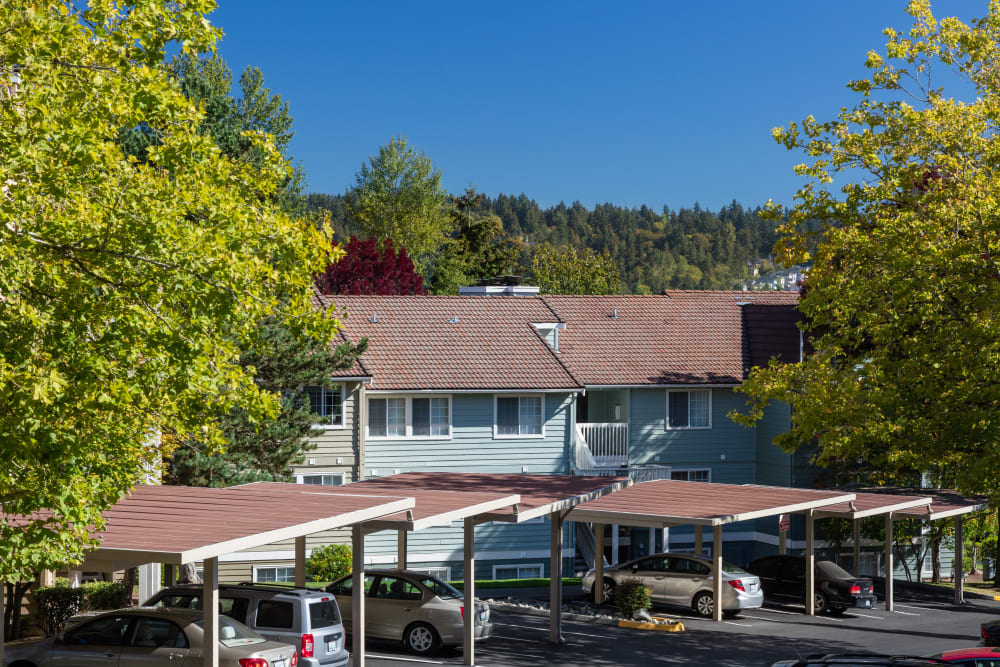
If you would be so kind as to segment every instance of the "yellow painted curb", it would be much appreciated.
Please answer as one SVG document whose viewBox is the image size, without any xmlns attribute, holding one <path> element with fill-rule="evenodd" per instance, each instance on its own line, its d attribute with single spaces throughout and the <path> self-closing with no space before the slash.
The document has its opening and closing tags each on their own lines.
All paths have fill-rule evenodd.
<svg viewBox="0 0 1000 667">
<path fill-rule="evenodd" d="M 994 601 L 1000 601 L 1000 595 L 994 595 L 993 598 Z"/>
<path fill-rule="evenodd" d="M 656 623 L 651 623 L 623 620 L 619 620 L 618 627 L 637 629 L 670 632 L 684 632 L 685 628 L 682 622 L 676 621 L 672 621 L 669 619 L 658 617 L 653 617 L 661 620 L 670 622 L 664 624 Z"/>
</svg>

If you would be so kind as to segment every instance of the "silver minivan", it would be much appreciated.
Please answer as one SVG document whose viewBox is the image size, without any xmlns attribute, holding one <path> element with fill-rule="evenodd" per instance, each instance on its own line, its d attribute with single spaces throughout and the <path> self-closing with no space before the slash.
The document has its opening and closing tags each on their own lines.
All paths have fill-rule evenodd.
<svg viewBox="0 0 1000 667">
<path fill-rule="evenodd" d="M 349 660 L 341 616 L 334 596 L 321 590 L 300 589 L 274 585 L 256 584 L 221 584 L 219 588 L 220 612 L 245 624 L 267 639 L 294 645 L 298 650 L 300 667 L 344 667 Z M 202 586 L 198 585 L 177 585 L 162 590 L 147 601 L 146 606 L 192 609 L 201 609 Z"/>
<path fill-rule="evenodd" d="M 714 612 L 712 565 L 709 560 L 688 554 L 661 553 L 604 568 L 604 599 L 613 601 L 618 584 L 625 579 L 633 578 L 641 580 L 650 590 L 650 597 L 657 603 L 689 607 L 702 616 L 711 617 Z M 736 566 L 723 561 L 723 614 L 733 616 L 743 609 L 760 608 L 763 604 L 763 594 L 759 578 Z M 592 568 L 582 580 L 583 590 L 593 595 L 595 573 Z"/>
</svg>

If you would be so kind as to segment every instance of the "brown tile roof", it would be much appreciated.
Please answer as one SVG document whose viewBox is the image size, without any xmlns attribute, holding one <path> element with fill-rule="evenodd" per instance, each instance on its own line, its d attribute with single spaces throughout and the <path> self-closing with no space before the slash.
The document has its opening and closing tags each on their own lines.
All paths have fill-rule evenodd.
<svg viewBox="0 0 1000 667">
<path fill-rule="evenodd" d="M 549 323 L 558 321 L 542 300 L 535 298 L 452 296 L 336 296 L 320 297 L 325 305 L 334 304 L 338 311 L 347 311 L 342 317 L 344 336 L 353 342 L 368 336 L 370 349 L 362 356 L 361 365 L 374 379 L 371 388 L 375 390 L 432 390 L 485 389 L 513 390 L 576 389 L 581 386 L 535 330 L 531 323 Z"/>
<path fill-rule="evenodd" d="M 797 303 L 798 294 L 793 292 L 691 291 L 667 291 L 663 295 L 641 296 L 587 296 L 547 295 L 542 298 L 567 325 L 559 340 L 561 356 L 577 378 L 587 385 L 704 384 L 738 384 L 744 380 L 752 352 L 744 322 L 743 303 L 757 308 L 779 306 L 790 307 Z"/>
</svg>

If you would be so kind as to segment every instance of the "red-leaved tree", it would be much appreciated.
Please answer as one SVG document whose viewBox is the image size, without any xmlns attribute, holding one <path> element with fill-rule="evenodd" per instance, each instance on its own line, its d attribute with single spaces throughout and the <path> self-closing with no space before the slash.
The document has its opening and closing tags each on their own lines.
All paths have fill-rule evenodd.
<svg viewBox="0 0 1000 667">
<path fill-rule="evenodd" d="M 381 248 L 375 239 L 360 240 L 353 236 L 343 248 L 346 254 L 340 261 L 330 264 L 325 272 L 317 275 L 316 282 L 318 289 L 325 294 L 338 294 L 357 295 L 361 294 L 396 295 L 426 294 L 422 276 L 416 273 L 413 263 L 402 246 L 396 251 L 391 239 L 386 239 Z"/>
</svg>

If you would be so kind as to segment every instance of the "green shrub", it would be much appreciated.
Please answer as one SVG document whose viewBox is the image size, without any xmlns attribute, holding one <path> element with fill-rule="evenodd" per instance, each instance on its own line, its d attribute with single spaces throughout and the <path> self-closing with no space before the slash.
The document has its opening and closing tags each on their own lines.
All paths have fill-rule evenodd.
<svg viewBox="0 0 1000 667">
<path fill-rule="evenodd" d="M 631 619 L 636 610 L 643 609 L 649 609 L 651 606 L 650 589 L 638 579 L 632 578 L 627 578 L 619 583 L 616 590 L 615 602 L 625 618 Z"/>
<path fill-rule="evenodd" d="M 83 610 L 108 610 L 121 608 L 127 604 L 131 596 L 127 594 L 127 580 L 118 582 L 96 582 L 83 584 L 82 589 L 84 591 Z"/>
<path fill-rule="evenodd" d="M 306 564 L 306 572 L 307 578 L 313 581 L 332 581 L 350 573 L 352 569 L 352 550 L 350 546 L 340 544 L 338 545 L 329 545 L 313 549 L 312 553 Z"/>
<path fill-rule="evenodd" d="M 56 586 L 39 589 L 34 593 L 40 619 L 47 635 L 52 635 L 60 632 L 70 617 L 79 612 L 83 606 L 84 592 L 82 588 L 72 588 L 64 581 L 57 581 Z"/>
</svg>

